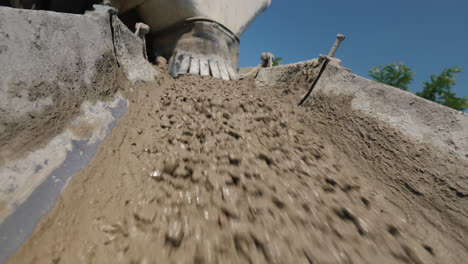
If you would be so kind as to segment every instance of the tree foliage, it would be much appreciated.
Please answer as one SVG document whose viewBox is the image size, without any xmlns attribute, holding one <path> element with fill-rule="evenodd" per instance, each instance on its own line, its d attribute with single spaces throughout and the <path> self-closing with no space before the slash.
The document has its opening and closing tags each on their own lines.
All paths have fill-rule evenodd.
<svg viewBox="0 0 468 264">
<path fill-rule="evenodd" d="M 457 67 L 453 67 L 445 70 L 440 75 L 431 75 L 429 81 L 423 83 L 422 91 L 415 93 L 421 97 L 460 111 L 465 111 L 468 107 L 468 97 L 457 97 L 455 93 L 450 90 L 455 84 L 455 78 L 457 74 L 461 72 L 461 68 Z M 369 76 L 376 81 L 390 85 L 404 90 L 409 91 L 409 86 L 413 78 L 414 73 L 406 66 L 401 63 L 393 63 L 386 65 L 382 65 L 378 67 L 373 67 L 369 72 Z"/>
<path fill-rule="evenodd" d="M 401 63 L 394 63 L 386 65 L 381 65 L 378 67 L 373 67 L 369 72 L 370 77 L 379 82 L 383 83 L 399 88 L 403 90 L 409 91 L 409 84 L 412 82 L 414 73 L 406 66 Z"/>
<path fill-rule="evenodd" d="M 423 88 L 421 92 L 417 92 L 416 95 L 424 98 L 438 103 L 452 108 L 457 110 L 464 111 L 468 106 L 468 97 L 457 97 L 456 94 L 451 91 L 452 86 L 456 85 L 455 80 L 456 75 L 462 71 L 459 67 L 452 67 L 454 68 L 445 69 L 441 74 L 437 75 L 430 75 L 430 82 L 423 82 Z"/>
<path fill-rule="evenodd" d="M 276 58 L 273 60 L 273 66 L 277 66 L 281 64 L 281 61 L 284 59 L 280 57 Z"/>
</svg>

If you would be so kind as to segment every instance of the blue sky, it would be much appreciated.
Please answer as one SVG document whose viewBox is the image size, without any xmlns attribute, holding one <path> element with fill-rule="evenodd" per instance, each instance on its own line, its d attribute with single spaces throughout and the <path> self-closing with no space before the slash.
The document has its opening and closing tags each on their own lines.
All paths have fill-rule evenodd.
<svg viewBox="0 0 468 264">
<path fill-rule="evenodd" d="M 389 1 L 361 0 L 272 0 L 271 7 L 256 20 L 241 38 L 240 53 L 240 67 L 259 65 L 259 57 L 262 51 L 269 51 L 283 58 L 283 64 L 292 63 L 317 57 L 320 54 L 327 54 L 334 42 L 337 33 L 343 33 L 347 37 L 335 56 L 343 61 L 342 65 L 351 69 L 354 73 L 367 77 L 368 70 L 373 66 L 395 62 L 403 62 L 415 72 L 414 80 L 410 87 L 413 92 L 422 89 L 421 82 L 429 79 L 430 74 L 439 74 L 445 68 L 456 66 L 462 67 L 462 71 L 457 78 L 457 84 L 454 89 L 458 96 L 468 96 L 468 0 L 393 0 Z"/>
</svg>

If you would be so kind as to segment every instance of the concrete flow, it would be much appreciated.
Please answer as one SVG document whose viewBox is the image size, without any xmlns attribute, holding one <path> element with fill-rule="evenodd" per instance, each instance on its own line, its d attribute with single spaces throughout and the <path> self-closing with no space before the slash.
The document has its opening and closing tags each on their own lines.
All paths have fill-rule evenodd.
<svg viewBox="0 0 468 264">
<path fill-rule="evenodd" d="M 466 258 L 466 216 L 468 141 L 468 115 L 425 100 L 404 91 L 365 79 L 338 65 L 339 59 L 327 67 L 303 109 L 295 106 L 316 76 L 319 63 L 317 59 L 290 65 L 260 69 L 255 79 L 236 82 L 211 81 L 202 77 L 193 77 L 175 81 L 162 74 L 146 61 L 142 50 L 143 42 L 119 21 L 113 9 L 97 6 L 95 12 L 79 15 L 0 8 L 0 66 L 0 87 L 0 263 L 31 233 L 38 219 L 49 211 L 61 189 L 72 175 L 84 167 L 53 211 L 37 228 L 32 238 L 10 260 L 19 263 L 25 259 L 42 262 L 88 258 L 97 258 L 105 262 L 116 256 L 125 261 L 144 261 L 153 254 L 143 250 L 150 242 L 165 260 L 213 260 L 224 255 L 234 260 L 279 262 L 294 258 L 311 261 L 406 260 L 413 263 L 449 261 L 456 262 Z M 99 146 L 128 105 L 134 106 L 102 149 L 91 166 L 87 166 Z M 321 250 L 308 246 L 313 239 L 322 239 L 326 246 Z M 144 82 L 151 84 L 134 93 L 136 85 Z M 277 236 L 272 235 L 280 226 L 286 231 Z M 376 250 L 377 240 L 387 241 Z M 38 244 L 38 238 L 44 239 L 48 245 Z M 80 224 L 72 215 L 80 214 Z M 63 241 L 57 241 L 57 234 L 62 235 Z M 420 223 L 412 232 L 410 226 Z M 138 177 L 143 171 L 148 178 Z M 83 188 L 90 181 L 94 185 Z"/>
<path fill-rule="evenodd" d="M 461 263 L 468 257 L 466 207 L 468 163 L 457 155 L 426 142 L 416 141 L 374 115 L 356 109 L 349 95 L 329 94 L 321 91 L 324 84 L 319 82 L 310 99 L 302 106 L 296 106 L 309 84 L 308 75 L 292 74 L 272 86 L 261 88 L 251 79 L 232 82 L 197 76 L 181 76 L 176 80 L 162 73 L 157 80 L 126 94 L 130 104 L 127 112 L 104 142 L 89 165 L 72 178 L 52 211 L 40 221 L 31 237 L 10 257 L 9 263 L 72 263 L 77 260 L 94 263 L 360 263 Z M 309 78 L 315 74 L 313 67 Z"/>
</svg>

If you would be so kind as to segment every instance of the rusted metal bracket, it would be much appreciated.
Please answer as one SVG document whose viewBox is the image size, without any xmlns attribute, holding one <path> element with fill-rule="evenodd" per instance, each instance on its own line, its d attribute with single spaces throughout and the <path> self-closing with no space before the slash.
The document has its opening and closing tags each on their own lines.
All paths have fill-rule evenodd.
<svg viewBox="0 0 468 264">
<path fill-rule="evenodd" d="M 315 87 L 321 76 L 325 70 L 327 65 L 330 61 L 330 59 L 329 58 L 324 56 L 324 57 L 319 58 L 323 60 L 322 65 L 320 69 L 319 73 L 313 82 L 309 89 L 306 93 L 303 98 L 298 105 L 300 106 L 307 101 L 307 100 Z"/>
<path fill-rule="evenodd" d="M 320 69 L 319 73 L 306 93 L 303 98 L 299 103 L 298 105 L 300 106 L 306 102 L 315 87 L 330 61 L 333 61 L 334 64 L 339 64 L 340 60 L 338 59 L 333 58 L 342 41 L 346 38 L 343 34 L 337 34 L 337 38 L 333 46 L 328 55 L 320 55 L 320 60 L 322 61 L 322 65 Z"/>
</svg>

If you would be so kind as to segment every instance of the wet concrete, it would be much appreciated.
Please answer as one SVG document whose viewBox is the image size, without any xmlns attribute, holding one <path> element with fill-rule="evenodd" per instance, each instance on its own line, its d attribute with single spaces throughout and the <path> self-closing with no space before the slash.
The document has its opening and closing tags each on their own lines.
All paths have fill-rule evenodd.
<svg viewBox="0 0 468 264">
<path fill-rule="evenodd" d="M 125 91 L 130 104 L 127 112 L 99 148 L 91 163 L 71 179 L 51 212 L 43 217 L 28 240 L 9 258 L 9 263 L 286 263 L 463 263 L 468 256 L 466 187 L 468 164 L 455 154 L 442 152 L 431 145 L 416 142 L 375 117 L 352 110 L 352 100 L 347 96 L 332 96 L 318 92 L 302 108 L 296 105 L 305 91 L 291 84 L 260 90 L 252 80 L 229 82 L 194 76 L 174 80 L 165 76 L 158 76 L 158 82 Z"/>
</svg>

